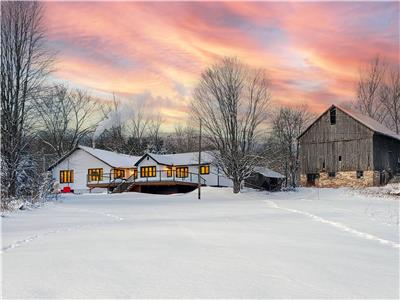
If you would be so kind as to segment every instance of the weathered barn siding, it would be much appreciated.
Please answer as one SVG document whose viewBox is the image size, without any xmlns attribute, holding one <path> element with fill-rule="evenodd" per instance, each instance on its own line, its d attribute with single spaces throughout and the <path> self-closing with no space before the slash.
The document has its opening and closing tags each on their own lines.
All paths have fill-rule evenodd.
<svg viewBox="0 0 400 300">
<path fill-rule="evenodd" d="M 375 170 L 380 170 L 378 171 L 387 170 L 393 172 L 398 172 L 399 167 L 400 149 L 400 142 L 392 138 L 381 135 L 375 134 L 373 137 L 374 159 L 374 164 Z"/>
<path fill-rule="evenodd" d="M 336 109 L 336 124 L 330 125 L 330 114 L 329 110 L 324 114 L 299 138 L 300 150 L 300 159 L 301 163 L 300 168 L 302 174 L 311 173 L 319 173 L 320 171 L 333 172 L 357 170 L 373 170 L 373 141 L 372 143 L 373 132 L 369 129 L 346 114 L 339 109 Z"/>
</svg>

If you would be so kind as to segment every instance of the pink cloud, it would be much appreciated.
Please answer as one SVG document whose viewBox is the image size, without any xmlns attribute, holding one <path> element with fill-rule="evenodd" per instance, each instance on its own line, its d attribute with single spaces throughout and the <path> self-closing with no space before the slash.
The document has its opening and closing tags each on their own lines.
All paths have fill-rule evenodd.
<svg viewBox="0 0 400 300">
<path fill-rule="evenodd" d="M 236 56 L 253 67 L 265 67 L 270 74 L 275 101 L 284 104 L 296 104 L 300 101 L 307 102 L 313 110 L 318 111 L 333 101 L 352 101 L 354 94 L 354 89 L 360 65 L 379 53 L 393 63 L 398 63 L 398 3 L 259 3 L 231 2 L 209 3 L 77 2 L 46 3 L 46 20 L 49 30 L 50 43 L 61 52 L 56 76 L 96 91 L 107 92 L 115 91 L 125 96 L 150 91 L 154 97 L 168 97 L 174 104 L 160 100 L 160 109 L 168 119 L 184 118 L 191 90 L 195 85 L 202 70 L 221 56 Z M 181 95 L 176 83 L 189 91 L 188 95 Z"/>
</svg>

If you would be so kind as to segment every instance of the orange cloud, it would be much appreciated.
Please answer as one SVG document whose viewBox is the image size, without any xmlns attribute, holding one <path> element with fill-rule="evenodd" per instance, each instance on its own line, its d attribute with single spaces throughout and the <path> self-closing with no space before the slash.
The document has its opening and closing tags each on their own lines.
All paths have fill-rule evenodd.
<svg viewBox="0 0 400 300">
<path fill-rule="evenodd" d="M 308 104 L 314 111 L 319 111 L 332 102 L 352 101 L 359 67 L 378 53 L 392 63 L 398 63 L 399 34 L 398 29 L 399 3 L 345 3 L 207 2 L 203 3 L 175 2 L 54 2 L 46 4 L 46 19 L 50 45 L 61 52 L 55 76 L 99 93 L 116 92 L 129 100 L 130 95 L 148 92 L 156 99 L 169 99 L 155 104 L 170 124 L 184 118 L 187 114 L 190 92 L 195 85 L 203 69 L 223 56 L 236 56 L 252 66 L 266 68 L 271 79 L 274 102 L 291 105 L 300 101 Z"/>
</svg>

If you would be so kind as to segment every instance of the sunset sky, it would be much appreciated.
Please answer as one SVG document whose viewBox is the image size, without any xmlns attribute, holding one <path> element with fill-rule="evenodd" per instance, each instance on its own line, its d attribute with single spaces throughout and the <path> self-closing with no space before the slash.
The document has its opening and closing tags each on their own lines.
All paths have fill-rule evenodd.
<svg viewBox="0 0 400 300">
<path fill-rule="evenodd" d="M 360 66 L 378 54 L 393 64 L 399 62 L 399 2 L 310 3 L 256 2 L 252 3 L 234 2 L 193 3 L 186 2 L 154 3 L 114 2 L 46 2 L 46 21 L 50 46 L 59 52 L 56 72 L 52 75 L 55 80 L 67 82 L 71 87 L 86 88 L 93 96 L 109 100 L 113 91 L 123 100 L 134 105 L 138 101 L 144 101 L 157 112 L 160 112 L 169 125 L 186 120 L 191 91 L 203 69 L 223 56 L 235 56 L 251 66 L 265 68 L 271 80 L 273 98 L 276 103 L 285 105 L 306 104 L 315 112 L 319 112 L 330 104 L 353 101 Z"/>
</svg>

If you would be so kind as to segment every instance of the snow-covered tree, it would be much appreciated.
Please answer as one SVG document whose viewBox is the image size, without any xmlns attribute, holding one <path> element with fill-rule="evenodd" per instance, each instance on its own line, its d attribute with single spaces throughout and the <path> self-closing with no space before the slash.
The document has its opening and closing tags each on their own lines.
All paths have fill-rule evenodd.
<svg viewBox="0 0 400 300">
<path fill-rule="evenodd" d="M 1 163 L 2 173 L 1 180 L 2 194 L 6 197 L 16 196 L 17 186 L 18 171 L 22 161 L 22 157 L 29 142 L 26 135 L 29 129 L 32 105 L 33 101 L 42 90 L 44 81 L 49 72 L 53 57 L 45 45 L 45 29 L 43 25 L 43 4 L 36 1 L 29 2 L 7 1 L 1 1 L 1 8 Z"/>
</svg>

